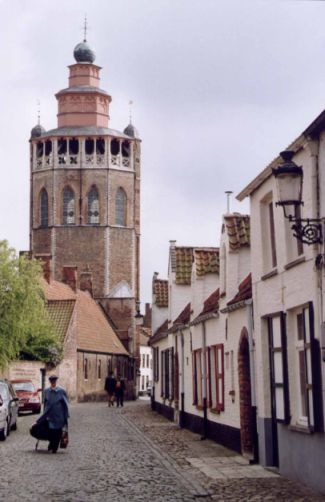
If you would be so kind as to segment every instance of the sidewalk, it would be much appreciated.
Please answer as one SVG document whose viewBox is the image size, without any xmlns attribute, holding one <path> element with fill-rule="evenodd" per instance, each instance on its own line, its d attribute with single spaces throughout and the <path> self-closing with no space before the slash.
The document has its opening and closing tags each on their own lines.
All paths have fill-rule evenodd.
<svg viewBox="0 0 325 502">
<path fill-rule="evenodd" d="M 318 494 L 302 485 L 288 480 L 275 472 L 264 468 L 259 465 L 250 465 L 245 458 L 230 450 L 210 440 L 201 441 L 200 436 L 185 429 L 181 429 L 174 423 L 169 421 L 157 413 L 151 411 L 150 401 L 140 401 L 127 403 L 121 413 L 131 424 L 142 432 L 151 442 L 159 450 L 174 463 L 175 469 L 192 482 L 196 482 L 202 498 L 209 500 L 240 502 L 253 501 L 287 501 L 312 502 L 325 501 L 325 496 Z"/>
</svg>

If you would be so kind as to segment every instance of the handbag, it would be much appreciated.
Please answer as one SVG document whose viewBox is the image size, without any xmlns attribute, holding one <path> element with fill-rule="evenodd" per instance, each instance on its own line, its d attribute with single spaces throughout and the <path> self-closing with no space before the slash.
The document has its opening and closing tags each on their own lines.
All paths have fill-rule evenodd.
<svg viewBox="0 0 325 502">
<path fill-rule="evenodd" d="M 60 442 L 60 448 L 64 448 L 63 449 L 67 448 L 69 441 L 68 429 L 66 428 L 64 428 L 62 432 L 62 434 Z"/>
</svg>

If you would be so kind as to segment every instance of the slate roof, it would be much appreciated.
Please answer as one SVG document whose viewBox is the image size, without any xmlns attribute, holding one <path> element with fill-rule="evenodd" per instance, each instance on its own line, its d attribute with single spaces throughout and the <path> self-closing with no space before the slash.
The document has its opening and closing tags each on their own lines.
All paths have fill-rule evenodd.
<svg viewBox="0 0 325 502">
<path fill-rule="evenodd" d="M 233 305 L 248 299 L 252 298 L 252 281 L 251 272 L 239 285 L 237 294 L 227 303 L 227 306 Z"/>
<path fill-rule="evenodd" d="M 229 242 L 230 249 L 234 251 L 239 249 L 244 246 L 250 246 L 250 219 L 249 215 L 242 215 L 238 213 L 234 213 L 229 215 L 224 215 L 224 219 L 227 233 L 228 234 Z"/>
<path fill-rule="evenodd" d="M 168 320 L 166 319 L 162 324 L 156 331 L 152 337 L 150 338 L 149 343 L 151 345 L 166 337 L 168 333 L 167 334 L 168 328 Z"/>
<path fill-rule="evenodd" d="M 110 325 L 101 308 L 91 296 L 88 292 L 78 290 L 77 294 L 76 311 L 77 339 L 77 348 L 81 350 L 125 355 L 129 355 L 118 337 Z"/>
<path fill-rule="evenodd" d="M 201 277 L 209 273 L 219 273 L 219 248 L 213 248 L 207 249 L 209 248 L 203 249 L 198 248 L 194 250 L 194 255 L 196 274 L 197 277 Z"/>
<path fill-rule="evenodd" d="M 155 296 L 155 302 L 156 306 L 163 308 L 164 307 L 168 307 L 168 280 L 156 279 L 155 279 L 153 283 L 153 292 Z"/>
</svg>

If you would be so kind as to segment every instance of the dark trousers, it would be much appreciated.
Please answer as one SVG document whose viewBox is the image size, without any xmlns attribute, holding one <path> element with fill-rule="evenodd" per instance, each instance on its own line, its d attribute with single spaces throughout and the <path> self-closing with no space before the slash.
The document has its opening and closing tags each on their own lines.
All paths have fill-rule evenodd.
<svg viewBox="0 0 325 502">
<path fill-rule="evenodd" d="M 123 392 L 119 393 L 121 392 L 116 392 L 115 397 L 117 406 L 121 405 L 122 407 L 123 405 L 124 394 Z"/>
<path fill-rule="evenodd" d="M 48 449 L 56 452 L 59 446 L 62 434 L 62 428 L 60 429 L 49 429 L 49 442 Z"/>
</svg>

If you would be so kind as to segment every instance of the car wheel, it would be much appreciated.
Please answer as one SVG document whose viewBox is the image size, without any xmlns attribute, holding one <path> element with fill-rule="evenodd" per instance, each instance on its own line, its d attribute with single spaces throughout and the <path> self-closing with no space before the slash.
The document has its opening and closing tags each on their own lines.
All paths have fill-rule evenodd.
<svg viewBox="0 0 325 502">
<path fill-rule="evenodd" d="M 6 421 L 5 424 L 4 428 L 1 432 L 0 430 L 0 441 L 5 441 L 9 433 L 9 430 L 8 421 Z"/>
</svg>

